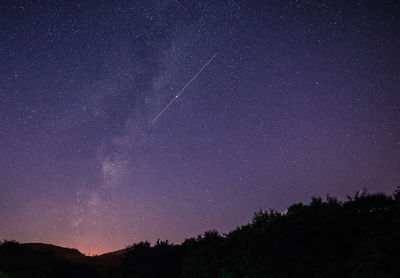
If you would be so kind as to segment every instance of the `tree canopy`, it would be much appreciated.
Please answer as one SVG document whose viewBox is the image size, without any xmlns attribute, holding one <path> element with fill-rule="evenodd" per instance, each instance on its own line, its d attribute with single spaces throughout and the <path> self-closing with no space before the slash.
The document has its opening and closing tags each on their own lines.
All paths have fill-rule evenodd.
<svg viewBox="0 0 400 278">
<path fill-rule="evenodd" d="M 0 247 L 0 277 L 183 277 L 269 277 L 273 278 L 294 277 L 320 277 L 324 278 L 335 277 L 400 277 L 400 241 L 397 237 L 400 233 L 400 189 L 396 189 L 393 195 L 358 193 L 344 201 L 328 196 L 325 201 L 320 198 L 312 198 L 309 204 L 293 204 L 283 214 L 275 211 L 260 210 L 255 213 L 251 222 L 223 235 L 214 230 L 210 230 L 199 236 L 187 239 L 181 244 L 173 244 L 168 241 L 159 240 L 152 246 L 148 241 L 136 243 L 127 247 L 122 264 L 100 275 L 93 266 L 75 263 L 33 250 L 14 241 L 4 241 Z"/>
</svg>

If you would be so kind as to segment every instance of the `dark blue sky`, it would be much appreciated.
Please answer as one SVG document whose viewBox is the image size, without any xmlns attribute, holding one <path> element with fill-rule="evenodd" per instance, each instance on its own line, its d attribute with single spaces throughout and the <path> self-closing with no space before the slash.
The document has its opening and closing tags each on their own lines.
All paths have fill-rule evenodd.
<svg viewBox="0 0 400 278">
<path fill-rule="evenodd" d="M 364 188 L 370 191 L 392 192 L 400 182 L 400 5 L 395 1 L 201 1 L 168 0 L 164 1 L 1 1 L 0 10 L 0 237 L 26 242 L 38 241 L 78 248 L 87 253 L 99 253 L 119 249 L 141 240 L 169 239 L 176 243 L 210 229 L 227 232 L 251 220 L 253 213 L 260 208 L 282 210 L 293 203 L 308 201 L 311 196 L 335 195 L 342 198 Z M 216 57 L 154 124 L 149 123 L 215 53 Z"/>
</svg>

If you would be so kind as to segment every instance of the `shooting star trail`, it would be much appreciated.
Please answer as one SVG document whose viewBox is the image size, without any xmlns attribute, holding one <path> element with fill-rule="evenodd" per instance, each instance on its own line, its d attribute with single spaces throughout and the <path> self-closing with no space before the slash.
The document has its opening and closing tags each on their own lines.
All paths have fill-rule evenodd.
<svg viewBox="0 0 400 278">
<path fill-rule="evenodd" d="M 158 119 L 168 108 L 174 102 L 181 96 L 186 88 L 187 87 L 189 86 L 191 82 L 195 80 L 197 77 L 208 65 L 216 56 L 218 54 L 214 54 L 207 62 L 193 77 L 177 94 L 164 108 L 152 121 L 151 123 L 154 124 Z"/>
</svg>

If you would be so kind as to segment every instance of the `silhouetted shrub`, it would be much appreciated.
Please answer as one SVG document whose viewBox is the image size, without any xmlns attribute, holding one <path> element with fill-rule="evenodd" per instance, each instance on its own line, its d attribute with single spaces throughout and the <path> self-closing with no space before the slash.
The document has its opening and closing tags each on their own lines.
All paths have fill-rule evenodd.
<svg viewBox="0 0 400 278">
<path fill-rule="evenodd" d="M 175 245 L 167 241 L 158 240 L 153 247 L 147 241 L 134 244 L 127 248 L 125 257 L 120 267 L 109 273 L 109 277 L 268 277 L 278 278 L 297 277 L 321 278 L 340 277 L 400 277 L 400 196 L 400 187 L 392 195 L 359 193 L 343 202 L 329 196 L 324 201 L 320 198 L 312 198 L 309 204 L 298 203 L 289 207 L 285 213 L 259 210 L 255 213 L 251 223 L 244 225 L 225 235 L 221 235 L 214 229 L 194 238 L 186 239 L 181 245 Z M 87 265 L 78 264 L 55 257 L 51 254 L 36 251 L 14 241 L 5 241 L 0 244 L 0 278 L 6 274 L 8 278 L 31 277 L 100 277 L 97 273 Z"/>
</svg>

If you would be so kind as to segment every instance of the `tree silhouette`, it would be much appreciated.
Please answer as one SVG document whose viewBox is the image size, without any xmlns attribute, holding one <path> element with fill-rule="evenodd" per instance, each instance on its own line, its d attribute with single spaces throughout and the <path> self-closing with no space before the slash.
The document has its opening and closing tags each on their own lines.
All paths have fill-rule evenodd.
<svg viewBox="0 0 400 278">
<path fill-rule="evenodd" d="M 400 239 L 400 186 L 391 196 L 379 193 L 369 195 L 365 190 L 344 201 L 340 201 L 328 195 L 325 200 L 318 198 L 312 198 L 309 204 L 296 203 L 289 207 L 285 213 L 259 210 L 255 213 L 251 223 L 242 226 L 225 235 L 221 235 L 215 230 L 210 230 L 199 236 L 187 239 L 181 245 L 175 245 L 166 240 L 158 240 L 153 247 L 147 240 L 127 247 L 123 262 L 118 268 L 108 272 L 108 277 L 269 277 L 277 278 L 298 277 L 319 277 L 323 278 L 344 277 L 380 277 L 389 278 L 400 277 Z M 9 277 L 101 277 L 87 265 L 81 265 L 57 258 L 47 253 L 40 253 L 14 241 L 5 241 L 0 244 L 0 273 Z M 97 260 L 100 256 L 91 258 Z"/>
</svg>

